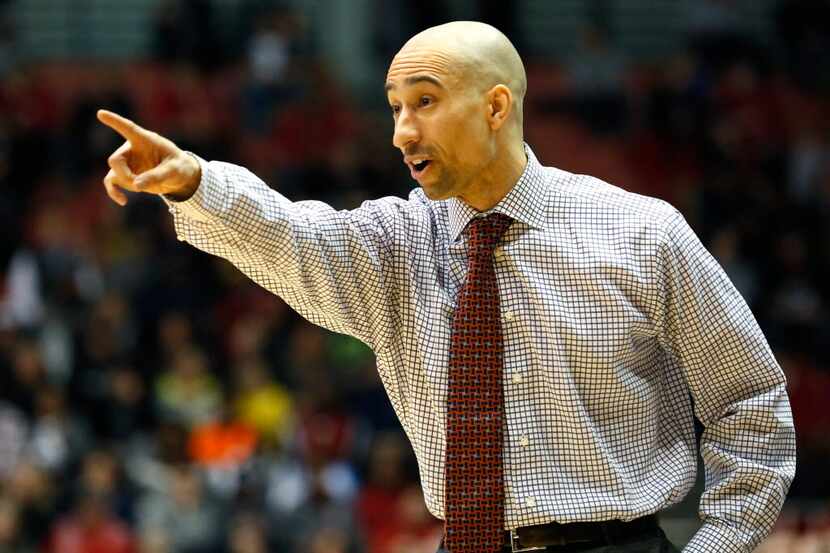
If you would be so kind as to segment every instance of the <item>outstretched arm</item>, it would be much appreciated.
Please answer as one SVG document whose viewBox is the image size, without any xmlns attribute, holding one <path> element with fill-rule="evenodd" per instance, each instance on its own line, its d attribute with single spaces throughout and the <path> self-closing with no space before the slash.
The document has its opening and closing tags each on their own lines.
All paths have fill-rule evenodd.
<svg viewBox="0 0 830 553">
<path fill-rule="evenodd" d="M 109 158 L 110 172 L 104 180 L 108 193 L 119 205 L 127 202 L 121 189 L 160 195 L 169 204 L 179 238 L 207 252 L 227 259 L 264 288 L 280 296 L 301 314 L 313 322 L 334 331 L 353 335 L 376 349 L 383 348 L 393 332 L 397 289 L 392 256 L 400 226 L 399 211 L 406 208 L 405 200 L 389 198 L 364 203 L 359 209 L 337 211 L 324 203 L 315 201 L 293 202 L 269 187 L 247 169 L 223 162 L 206 162 L 177 148 L 172 142 L 112 113 L 101 111 L 98 118 L 126 138 L 127 142 Z"/>
</svg>

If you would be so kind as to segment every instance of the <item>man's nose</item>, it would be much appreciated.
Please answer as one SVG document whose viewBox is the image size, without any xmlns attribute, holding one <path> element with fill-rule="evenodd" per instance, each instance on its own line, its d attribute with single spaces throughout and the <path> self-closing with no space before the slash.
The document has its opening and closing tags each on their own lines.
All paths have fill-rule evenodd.
<svg viewBox="0 0 830 553">
<path fill-rule="evenodd" d="M 396 121 L 393 137 L 393 145 L 401 150 L 411 143 L 416 142 L 420 139 L 419 130 L 416 122 L 412 116 L 410 111 L 406 109 L 402 109 Z"/>
</svg>

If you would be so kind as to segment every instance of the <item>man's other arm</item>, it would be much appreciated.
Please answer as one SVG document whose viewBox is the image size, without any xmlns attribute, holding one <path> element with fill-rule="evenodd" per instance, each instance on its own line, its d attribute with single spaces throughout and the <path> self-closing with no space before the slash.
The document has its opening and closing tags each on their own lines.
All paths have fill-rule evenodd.
<svg viewBox="0 0 830 553">
<path fill-rule="evenodd" d="M 686 548 L 685 553 L 749 553 L 768 535 L 779 514 L 795 472 L 795 435 L 784 375 L 749 308 L 715 259 L 708 252 L 680 214 L 674 210 L 662 227 L 665 231 L 658 262 L 664 310 L 660 327 L 662 342 L 683 370 L 695 401 L 695 414 L 705 427 L 701 441 L 701 452 L 705 467 L 705 488 L 701 497 L 699 511 L 703 524 Z"/>
</svg>

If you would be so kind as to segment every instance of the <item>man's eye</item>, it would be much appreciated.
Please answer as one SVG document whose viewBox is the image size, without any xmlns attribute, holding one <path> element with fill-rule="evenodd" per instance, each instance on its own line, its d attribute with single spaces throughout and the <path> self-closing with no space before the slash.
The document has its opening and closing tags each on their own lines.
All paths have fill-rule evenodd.
<svg viewBox="0 0 830 553">
<path fill-rule="evenodd" d="M 423 106 L 429 105 L 431 102 L 431 98 L 427 96 L 423 96 L 420 100 L 420 105 Z"/>
<path fill-rule="evenodd" d="M 399 113 L 401 108 L 400 107 L 399 105 L 393 105 L 391 107 L 393 114 L 397 114 Z"/>
</svg>

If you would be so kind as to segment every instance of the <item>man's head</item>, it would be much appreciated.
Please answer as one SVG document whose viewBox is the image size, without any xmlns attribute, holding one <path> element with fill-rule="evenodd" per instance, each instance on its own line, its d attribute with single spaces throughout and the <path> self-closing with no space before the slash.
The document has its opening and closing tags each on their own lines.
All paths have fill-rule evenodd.
<svg viewBox="0 0 830 553">
<path fill-rule="evenodd" d="M 430 198 L 435 200 L 458 196 L 468 201 L 476 193 L 474 189 L 490 184 L 499 185 L 499 181 L 514 174 L 510 161 L 523 157 L 522 104 L 526 88 L 526 78 L 522 61 L 510 41 L 497 29 L 479 22 L 453 22 L 428 29 L 411 38 L 395 56 L 388 70 L 386 85 L 387 96 L 395 121 L 393 144 L 402 151 L 413 175 Z M 420 160 L 429 160 L 425 167 L 421 167 Z"/>
</svg>

